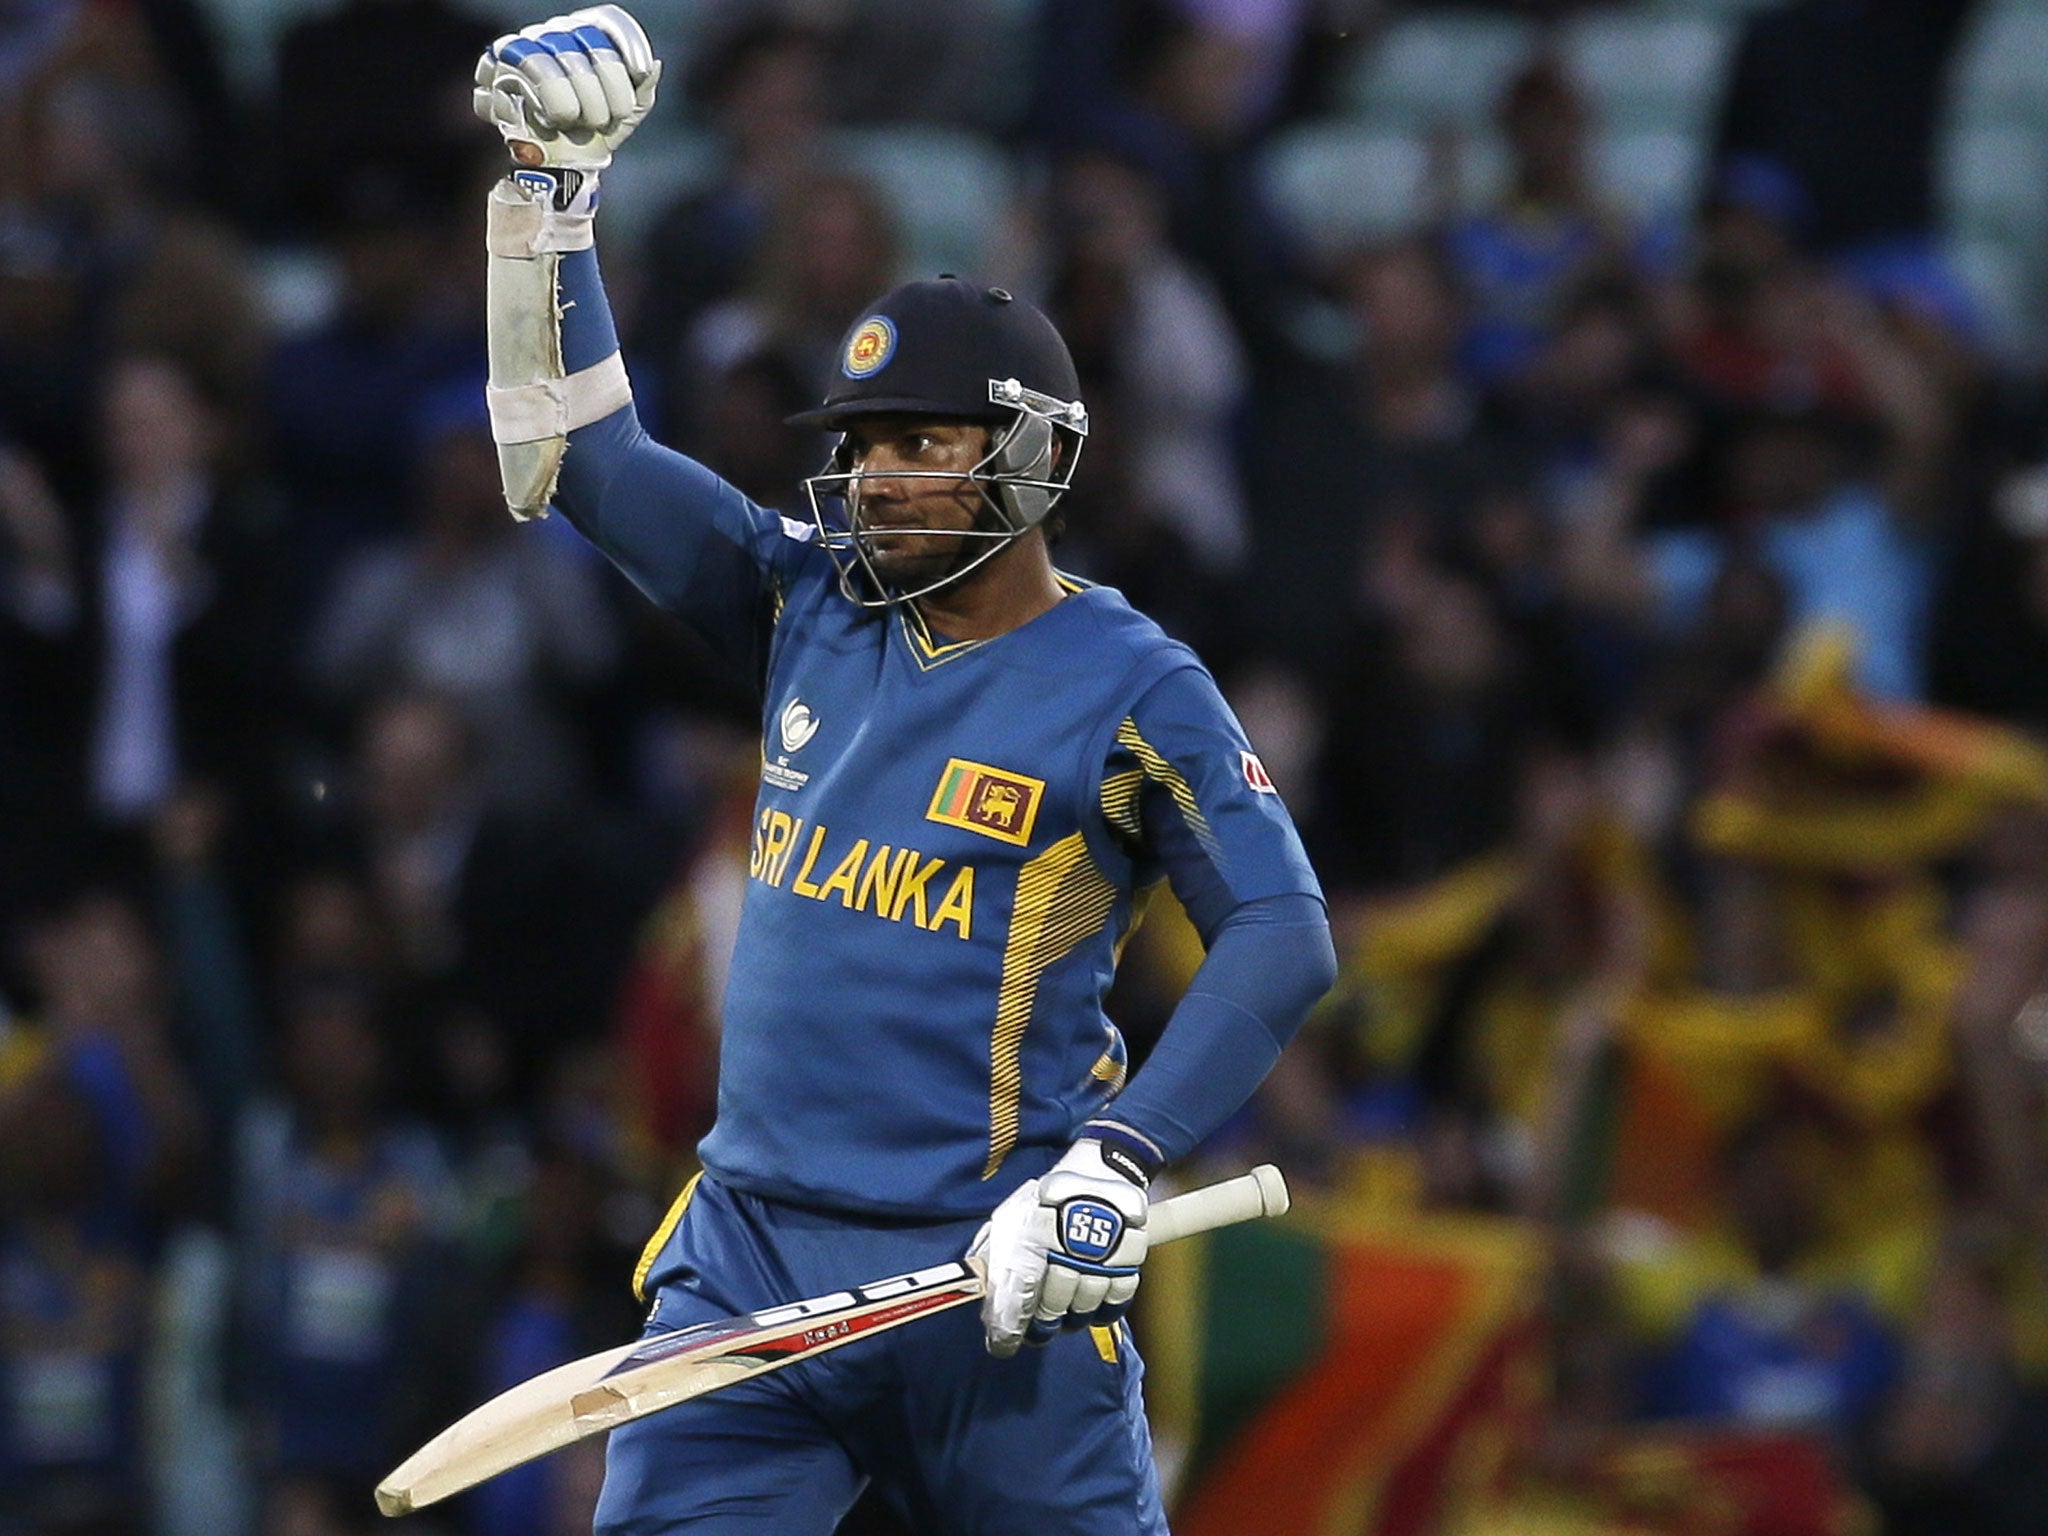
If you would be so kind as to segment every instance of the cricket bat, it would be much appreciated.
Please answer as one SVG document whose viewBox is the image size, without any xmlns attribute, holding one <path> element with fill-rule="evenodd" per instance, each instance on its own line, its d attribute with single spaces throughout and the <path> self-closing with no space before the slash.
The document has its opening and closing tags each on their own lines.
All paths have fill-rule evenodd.
<svg viewBox="0 0 2048 1536">
<path fill-rule="evenodd" d="M 377 1505 L 386 1516 L 406 1515 L 558 1448 L 623 1423 L 982 1297 L 985 1279 L 976 1267 L 961 1259 L 818 1297 L 648 1337 L 557 1367 L 517 1385 L 475 1409 L 435 1437 L 393 1471 L 376 1489 Z M 1280 1171 L 1269 1163 L 1241 1176 L 1160 1201 L 1149 1208 L 1146 1230 L 1152 1245 L 1287 1210 L 1290 1200 Z"/>
</svg>

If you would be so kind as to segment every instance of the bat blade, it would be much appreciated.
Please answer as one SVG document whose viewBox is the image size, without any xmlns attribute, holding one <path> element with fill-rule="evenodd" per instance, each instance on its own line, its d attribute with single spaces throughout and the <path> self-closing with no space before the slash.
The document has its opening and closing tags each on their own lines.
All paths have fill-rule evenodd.
<svg viewBox="0 0 2048 1536">
<path fill-rule="evenodd" d="M 969 1265 L 956 1261 L 810 1300 L 655 1335 L 563 1365 L 519 1384 L 478 1407 L 428 1442 L 391 1473 L 375 1491 L 380 1511 L 393 1516 L 415 1511 L 522 1463 L 629 1420 L 979 1298 L 983 1281 Z"/>
<path fill-rule="evenodd" d="M 980 1298 L 984 1287 L 980 1273 L 964 1261 L 953 1261 L 819 1297 L 652 1336 L 559 1366 L 511 1388 L 475 1409 L 421 1447 L 377 1486 L 377 1505 L 386 1516 L 407 1515 L 493 1476 L 608 1428 Z M 1156 1203 L 1148 1213 L 1148 1229 L 1155 1245 L 1260 1216 L 1285 1213 L 1288 1193 L 1277 1169 L 1265 1164 L 1251 1173 Z"/>
</svg>

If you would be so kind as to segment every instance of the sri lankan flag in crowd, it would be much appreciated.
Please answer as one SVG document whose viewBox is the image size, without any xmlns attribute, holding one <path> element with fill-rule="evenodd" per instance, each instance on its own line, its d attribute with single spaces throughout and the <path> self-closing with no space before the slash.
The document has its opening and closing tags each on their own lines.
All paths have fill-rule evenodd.
<svg viewBox="0 0 2048 1536">
<path fill-rule="evenodd" d="M 1186 1457 L 1173 1523 L 1177 1536 L 1864 1536 L 1873 1529 L 1865 1503 L 1845 1484 L 1825 1445 L 1810 1437 L 1709 1428 L 1608 1426 L 1563 1475 L 1529 1456 L 1547 1409 L 1548 1376 L 1541 1330 L 1542 1238 L 1527 1224 L 1485 1217 L 1343 1213 L 1311 1207 L 1283 1221 L 1222 1230 L 1157 1252 L 1147 1261 L 1147 1397 L 1163 1461 Z"/>
<path fill-rule="evenodd" d="M 1465 1511 L 1487 1496 L 1540 1386 L 1535 1334 L 1541 1253 L 1532 1230 L 1485 1218 L 1349 1216 L 1327 1210 L 1216 1234 L 1154 1254 L 1147 1274 L 1148 1401 L 1163 1444 L 1191 1445 L 1194 1469 L 1173 1518 L 1177 1536 L 1417 1536 L 1457 1529 Z"/>
</svg>

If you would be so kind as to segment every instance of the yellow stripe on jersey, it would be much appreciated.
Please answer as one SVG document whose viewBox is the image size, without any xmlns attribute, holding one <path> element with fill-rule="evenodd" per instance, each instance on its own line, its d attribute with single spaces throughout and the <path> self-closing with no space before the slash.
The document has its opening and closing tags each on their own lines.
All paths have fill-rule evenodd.
<svg viewBox="0 0 2048 1536">
<path fill-rule="evenodd" d="M 1113 1052 L 1106 1051 L 1091 1068 L 1090 1075 L 1092 1079 L 1109 1084 L 1112 1092 L 1120 1092 L 1126 1077 L 1126 1064 L 1116 1058 Z"/>
<path fill-rule="evenodd" d="M 913 658 L 924 671 L 987 643 L 984 638 L 940 643 L 934 638 L 922 615 L 913 604 L 901 604 L 899 608 L 906 637 L 910 643 Z"/>
<path fill-rule="evenodd" d="M 993 1177 L 1014 1145 L 1019 1131 L 1022 1091 L 1021 1045 L 1033 1011 L 1040 975 L 1087 938 L 1102 931 L 1115 905 L 1116 889 L 1094 865 L 1082 833 L 1077 831 L 1028 861 L 1020 870 L 1002 969 L 991 1048 L 990 1143 L 983 1179 Z"/>
<path fill-rule="evenodd" d="M 912 604 L 900 604 L 899 608 L 906 636 L 910 642 L 913 656 L 923 671 L 987 643 L 985 639 L 941 642 L 934 637 L 921 612 Z M 1089 589 L 1089 584 L 1057 571 L 1054 578 L 1065 595 L 1076 595 Z"/>
<path fill-rule="evenodd" d="M 1100 795 L 1101 806 L 1105 819 L 1124 838 L 1134 843 L 1141 839 L 1142 829 L 1139 813 L 1139 799 L 1145 777 L 1144 770 L 1140 768 L 1109 775 L 1103 780 Z"/>
<path fill-rule="evenodd" d="M 691 1176 L 644 1247 L 636 1265 L 632 1280 L 632 1286 L 635 1297 L 642 1302 L 648 1300 L 644 1288 L 648 1276 L 658 1256 L 682 1218 L 702 1176 L 701 1171 Z"/>
<path fill-rule="evenodd" d="M 1218 854 L 1218 846 L 1187 780 L 1140 734 L 1134 721 L 1127 717 L 1118 728 L 1116 740 L 1138 759 L 1145 777 L 1158 783 L 1168 791 L 1191 829 L 1213 858 Z M 1108 786 L 1106 781 L 1104 793 L 1107 800 Z"/>
<path fill-rule="evenodd" d="M 1091 1326 L 1089 1332 L 1099 1356 L 1104 1362 L 1112 1365 L 1117 1362 L 1117 1335 L 1114 1326 Z"/>
<path fill-rule="evenodd" d="M 914 604 L 899 604 L 898 608 L 913 657 L 924 671 L 988 643 L 985 638 L 940 642 L 931 632 L 922 614 Z M 1089 589 L 1089 584 L 1055 570 L 1055 579 L 1064 595 L 1076 595 Z"/>
</svg>

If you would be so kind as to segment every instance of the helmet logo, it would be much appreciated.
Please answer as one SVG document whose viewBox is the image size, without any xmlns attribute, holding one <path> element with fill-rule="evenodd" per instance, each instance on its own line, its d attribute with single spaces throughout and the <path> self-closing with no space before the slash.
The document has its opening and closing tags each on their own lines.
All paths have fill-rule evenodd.
<svg viewBox="0 0 2048 1536">
<path fill-rule="evenodd" d="M 881 370 L 892 359 L 897 339 L 896 327 L 886 316 L 875 315 L 867 318 L 855 329 L 848 341 L 842 363 L 842 371 L 846 376 L 857 380 L 869 377 Z"/>
</svg>

